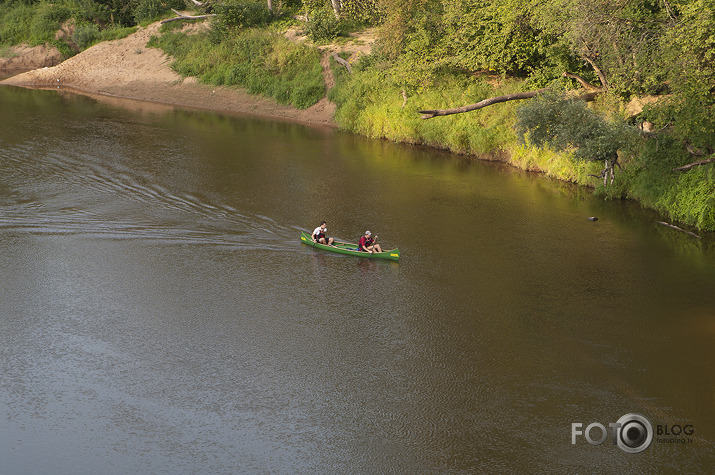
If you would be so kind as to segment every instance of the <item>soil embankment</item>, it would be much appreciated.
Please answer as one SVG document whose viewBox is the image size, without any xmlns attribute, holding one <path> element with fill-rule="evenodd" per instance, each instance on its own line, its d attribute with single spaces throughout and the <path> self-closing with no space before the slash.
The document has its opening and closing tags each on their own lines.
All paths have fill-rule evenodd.
<svg viewBox="0 0 715 475">
<path fill-rule="evenodd" d="M 279 104 L 271 99 L 250 95 L 240 88 L 202 85 L 194 78 L 183 78 L 169 67 L 170 58 L 158 49 L 145 47 L 151 35 L 158 35 L 159 23 L 157 22 L 123 39 L 100 43 L 56 65 L 33 70 L 2 80 L 0 84 L 39 88 L 50 88 L 97 95 L 135 99 L 173 105 L 214 110 L 225 113 L 254 115 L 315 125 L 334 127 L 333 114 L 336 107 L 326 99 L 307 109 L 301 110 Z M 37 56 L 44 54 L 38 50 L 35 54 L 35 65 L 46 64 Z M 5 69 L 28 69 L 26 65 L 21 67 L 8 65 Z M 51 49 L 47 48 L 47 56 Z"/>
</svg>

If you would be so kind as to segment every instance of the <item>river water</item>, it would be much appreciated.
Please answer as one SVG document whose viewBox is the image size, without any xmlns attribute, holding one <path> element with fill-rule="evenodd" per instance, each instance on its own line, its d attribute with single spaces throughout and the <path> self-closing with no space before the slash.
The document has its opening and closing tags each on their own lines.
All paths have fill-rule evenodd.
<svg viewBox="0 0 715 475">
<path fill-rule="evenodd" d="M 0 97 L 0 474 L 251 473 L 622 472 L 711 472 L 715 458 L 715 260 L 711 237 L 701 241 L 655 223 L 657 216 L 631 203 L 604 202 L 582 189 L 492 163 L 474 163 L 437 151 L 370 140 L 333 130 L 127 101 L 109 101 L 52 92 L 4 87 Z M 398 264 L 324 253 L 299 243 L 300 230 L 312 230 L 324 218 L 331 236 L 355 242 L 367 228 L 377 234 L 384 248 L 399 247 L 403 256 Z M 642 414 L 652 425 L 653 442 L 638 455 L 613 444 L 609 424 L 630 413 Z M 596 446 L 574 430 L 596 422 L 607 428 L 608 441 Z M 591 427 L 589 439 L 601 439 L 598 426 Z"/>
</svg>

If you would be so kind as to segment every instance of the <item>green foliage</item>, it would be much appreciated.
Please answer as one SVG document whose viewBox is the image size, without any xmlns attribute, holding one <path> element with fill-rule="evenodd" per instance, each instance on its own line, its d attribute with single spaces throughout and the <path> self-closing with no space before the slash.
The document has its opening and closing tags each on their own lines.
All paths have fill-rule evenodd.
<svg viewBox="0 0 715 475">
<path fill-rule="evenodd" d="M 74 16 L 79 23 L 84 21 L 98 23 L 107 23 L 110 18 L 109 6 L 98 3 L 93 0 L 74 0 Z"/>
<path fill-rule="evenodd" d="M 108 21 L 111 26 L 119 27 L 134 26 L 134 20 L 133 9 L 137 0 L 94 0 L 107 12 Z"/>
<path fill-rule="evenodd" d="M 26 5 L 17 5 L 0 12 L 0 44 L 13 45 L 21 43 L 29 38 L 29 30 L 28 25 L 34 13 L 34 9 Z"/>
<path fill-rule="evenodd" d="M 76 25 L 71 39 L 77 44 L 79 48 L 83 50 L 91 46 L 99 38 L 100 32 L 99 28 L 96 24 L 90 23 L 82 23 Z"/>
<path fill-rule="evenodd" d="M 694 146 L 711 152 L 715 151 L 715 0 L 697 0 L 683 5 L 680 20 L 665 36 L 662 43 L 663 59 L 662 65 L 667 74 L 670 88 L 673 93 L 668 99 L 650 107 L 645 116 L 660 127 L 668 125 L 675 136 L 690 143 Z"/>
<path fill-rule="evenodd" d="M 711 166 L 697 168 L 682 174 L 677 178 L 674 186 L 660 198 L 658 205 L 667 210 L 672 218 L 677 221 L 695 225 L 699 229 L 715 230 L 715 168 Z"/>
<path fill-rule="evenodd" d="M 385 12 L 381 5 L 379 0 L 343 0 L 341 3 L 341 19 L 349 22 L 353 21 L 365 25 L 377 25 L 383 22 L 386 16 Z"/>
<path fill-rule="evenodd" d="M 563 94 L 550 90 L 529 101 L 518 109 L 515 128 L 521 140 L 535 146 L 542 147 L 546 146 L 563 151 L 573 149 L 575 158 L 583 160 L 612 161 L 617 158 L 617 151 L 626 144 L 628 134 L 625 126 L 608 122 L 600 115 L 587 107 L 583 101 L 567 97 Z"/>
<path fill-rule="evenodd" d="M 70 17 L 71 11 L 67 6 L 61 3 L 56 4 L 44 2 L 33 4 L 28 4 L 17 2 L 0 10 L 0 44 L 14 45 L 25 42 L 34 46 L 54 40 L 54 35 L 62 23 Z"/>
<path fill-rule="evenodd" d="M 29 28 L 31 44 L 41 44 L 53 40 L 56 33 L 62 23 L 70 17 L 71 11 L 67 6 L 59 4 L 42 3 L 37 6 Z"/>
<path fill-rule="evenodd" d="M 195 76 L 205 83 L 220 85 L 236 85 L 244 87 L 252 94 L 260 94 L 275 98 L 280 103 L 293 105 L 298 108 L 306 108 L 316 103 L 325 93 L 319 52 L 313 48 L 287 40 L 284 36 L 257 29 L 249 29 L 234 35 L 227 36 L 217 45 L 206 33 L 188 36 L 174 32 L 165 33 L 161 38 L 152 39 L 148 45 L 160 47 L 176 60 L 171 67 L 184 76 Z"/>
<path fill-rule="evenodd" d="M 374 57 L 369 57 L 356 65 L 352 75 L 341 74 L 336 79 L 336 87 L 331 92 L 330 99 L 337 103 L 336 121 L 343 128 L 371 137 L 432 146 L 449 150 L 456 153 L 491 157 L 500 155 L 502 146 L 515 142 L 514 133 L 508 125 L 512 120 L 514 108 L 511 104 L 482 110 L 479 114 L 462 114 L 423 121 L 415 110 L 429 107 L 452 107 L 481 100 L 496 92 L 478 77 L 466 78 L 460 75 L 446 74 L 441 77 L 439 85 L 403 94 L 404 88 L 382 68 L 376 66 Z M 514 92 L 511 85 L 506 85 L 498 93 Z"/>
<path fill-rule="evenodd" d="M 411 51 L 411 57 L 415 60 L 426 61 L 431 57 L 439 56 L 439 52 L 432 49 L 437 46 L 437 41 L 441 36 L 441 22 L 443 7 L 442 2 L 438 0 L 383 0 L 383 6 L 386 16 L 383 26 L 380 41 L 380 53 L 390 59 L 397 59 L 406 53 Z"/>
<path fill-rule="evenodd" d="M 315 42 L 321 42 L 333 40 L 341 34 L 341 24 L 340 20 L 336 18 L 332 9 L 322 8 L 311 12 L 308 16 L 306 24 L 306 30 L 310 38 Z"/>
<path fill-rule="evenodd" d="M 104 41 L 109 41 L 124 38 L 137 31 L 137 27 L 113 28 L 102 30 L 95 24 L 91 23 L 81 23 L 76 26 L 72 36 L 74 43 L 78 45 L 81 50 L 86 49 L 97 43 Z"/>
<path fill-rule="evenodd" d="M 381 0 L 340 0 L 340 21 L 364 25 L 379 25 L 385 18 L 385 11 Z M 333 7 L 331 0 L 302 0 L 303 9 L 309 18 L 316 12 L 326 10 L 335 18 Z"/>
<path fill-rule="evenodd" d="M 533 12 L 539 24 L 549 33 L 570 47 L 574 54 L 590 61 L 604 73 L 610 91 L 625 98 L 632 95 L 656 93 L 662 90 L 664 78 L 658 56 L 660 39 L 672 23 L 672 15 L 669 11 L 668 3 L 657 0 L 645 0 L 625 2 L 621 0 L 601 0 L 596 2 L 580 0 L 555 0 L 538 6 Z"/>
<path fill-rule="evenodd" d="M 137 24 L 140 23 L 157 19 L 172 8 L 179 10 L 185 8 L 183 0 L 139 0 L 133 10 L 133 16 Z"/>
<path fill-rule="evenodd" d="M 468 70 L 491 70 L 503 73 L 516 73 L 532 69 L 543 60 L 543 52 L 550 41 L 534 24 L 527 11 L 528 3 L 503 0 L 493 2 L 484 0 L 462 0 L 451 4 L 445 15 L 445 21 L 448 31 L 447 40 L 451 47 L 452 60 L 455 64 Z"/>
<path fill-rule="evenodd" d="M 267 3 L 263 1 L 239 0 L 226 0 L 216 5 L 214 11 L 217 15 L 213 28 L 220 36 L 224 36 L 237 29 L 263 25 L 269 23 L 271 19 L 271 15 L 267 8 Z"/>
<path fill-rule="evenodd" d="M 645 205 L 667 215 L 669 219 L 695 226 L 701 229 L 715 231 L 715 165 L 706 165 L 697 167 L 685 172 L 674 172 L 673 168 L 689 163 L 692 159 L 678 140 L 666 135 L 645 142 L 640 151 L 624 170 L 627 196 L 636 199 Z"/>
</svg>

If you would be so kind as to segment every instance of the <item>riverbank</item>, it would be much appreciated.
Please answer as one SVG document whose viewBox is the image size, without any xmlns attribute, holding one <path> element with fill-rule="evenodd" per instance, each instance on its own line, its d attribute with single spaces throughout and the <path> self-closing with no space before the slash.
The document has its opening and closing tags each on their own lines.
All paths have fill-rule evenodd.
<svg viewBox="0 0 715 475">
<path fill-rule="evenodd" d="M 673 168 L 693 161 L 675 141 L 668 146 L 660 141 L 650 141 L 656 148 L 648 152 L 648 143 L 640 145 L 646 152 L 630 153 L 622 158 L 623 167 L 614 185 L 604 186 L 593 175 L 600 173 L 601 163 L 576 161 L 570 155 L 539 148 L 520 145 L 510 124 L 514 124 L 516 104 L 509 103 L 480 110 L 478 115 L 463 114 L 424 121 L 415 111 L 441 104 L 446 108 L 481 100 L 485 97 L 519 91 L 522 85 L 516 80 L 482 78 L 467 88 L 459 81 L 452 84 L 444 78 L 439 87 L 408 95 L 401 86 L 387 84 L 378 69 L 351 75 L 348 84 L 332 88 L 345 72 L 339 72 L 336 79 L 329 65 L 330 54 L 338 49 L 355 55 L 369 54 L 375 33 L 362 34 L 348 47 L 321 46 L 323 77 L 332 102 L 325 97 L 312 107 L 302 110 L 280 104 L 270 98 L 249 94 L 242 88 L 201 84 L 195 77 L 182 77 L 170 68 L 170 57 L 159 49 L 145 46 L 151 37 L 159 34 L 160 23 L 156 22 L 122 39 L 102 42 L 54 66 L 40 68 L 8 78 L 0 84 L 59 90 L 92 96 L 104 101 L 118 98 L 142 100 L 142 107 L 184 107 L 210 110 L 225 114 L 250 115 L 320 127 L 341 128 L 364 136 L 423 145 L 483 159 L 498 160 L 524 170 L 540 172 L 555 178 L 595 188 L 596 193 L 607 198 L 629 198 L 663 214 L 665 219 L 707 231 L 715 230 L 715 191 L 712 168 L 700 167 L 686 174 L 672 172 Z M 292 41 L 306 41 L 295 30 L 285 34 Z"/>
<path fill-rule="evenodd" d="M 259 96 L 250 95 L 240 88 L 203 85 L 194 78 L 183 78 L 169 67 L 170 59 L 158 48 L 147 48 L 146 44 L 151 36 L 158 35 L 160 23 L 156 22 L 122 39 L 100 43 L 54 66 L 32 70 L 3 80 L 0 84 L 36 88 L 48 88 L 93 95 L 133 99 L 194 108 L 208 109 L 223 113 L 261 116 L 267 118 L 297 122 L 316 126 L 337 127 L 333 118 L 335 106 L 325 98 L 305 111 L 282 105 L 273 100 Z M 47 55 L 51 54 L 51 50 L 47 48 Z"/>
</svg>

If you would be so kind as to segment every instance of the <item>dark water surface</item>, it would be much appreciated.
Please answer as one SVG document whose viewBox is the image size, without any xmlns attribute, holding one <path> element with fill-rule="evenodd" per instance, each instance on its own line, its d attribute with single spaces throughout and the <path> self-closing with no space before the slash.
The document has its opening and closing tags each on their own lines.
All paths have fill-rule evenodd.
<svg viewBox="0 0 715 475">
<path fill-rule="evenodd" d="M 715 254 L 710 245 L 654 223 L 656 216 L 629 203 L 605 202 L 571 186 L 494 164 L 470 163 L 443 153 L 359 138 L 332 130 L 127 103 L 122 108 L 84 97 L 3 87 L 0 96 L 0 474 L 241 473 L 631 472 L 712 471 L 715 452 Z M 572 424 L 613 423 L 626 413 L 641 413 L 657 429 L 691 426 L 693 434 L 676 441 L 659 434 L 644 452 L 631 455 L 609 441 L 593 446 L 581 435 L 572 445 Z M 379 262 L 317 252 L 299 242 L 299 230 L 310 230 L 326 218 L 330 235 L 353 241 L 370 228 L 386 247 L 400 246 L 401 263 Z"/>
</svg>

